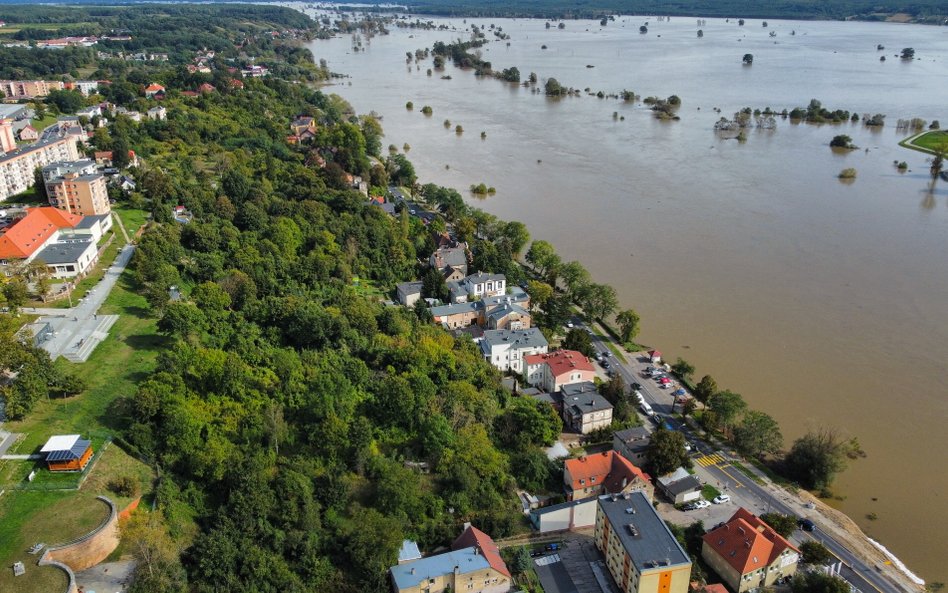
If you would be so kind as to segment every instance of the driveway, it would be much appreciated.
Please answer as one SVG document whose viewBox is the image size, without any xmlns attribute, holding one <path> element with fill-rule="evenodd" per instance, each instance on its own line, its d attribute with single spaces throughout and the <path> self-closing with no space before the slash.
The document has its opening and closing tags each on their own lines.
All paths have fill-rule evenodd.
<svg viewBox="0 0 948 593">
<path fill-rule="evenodd" d="M 77 586 L 80 592 L 89 593 L 122 593 L 127 590 L 127 586 L 130 582 L 135 565 L 135 560 L 123 560 L 115 562 L 103 563 L 83 571 L 77 572 L 76 577 Z"/>
</svg>

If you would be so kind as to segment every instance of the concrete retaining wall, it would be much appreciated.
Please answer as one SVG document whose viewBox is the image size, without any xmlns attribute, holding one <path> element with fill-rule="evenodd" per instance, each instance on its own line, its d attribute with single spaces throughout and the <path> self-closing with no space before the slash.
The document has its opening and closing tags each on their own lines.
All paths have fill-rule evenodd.
<svg viewBox="0 0 948 593">
<path fill-rule="evenodd" d="M 47 549 L 38 563 L 39 566 L 50 565 L 63 569 L 67 574 L 69 581 L 66 593 L 77 593 L 74 571 L 81 571 L 91 567 L 101 562 L 115 550 L 119 544 L 118 513 L 114 503 L 105 496 L 96 497 L 109 507 L 109 517 L 98 527 L 89 533 L 77 539 L 62 545 L 53 547 Z"/>
</svg>

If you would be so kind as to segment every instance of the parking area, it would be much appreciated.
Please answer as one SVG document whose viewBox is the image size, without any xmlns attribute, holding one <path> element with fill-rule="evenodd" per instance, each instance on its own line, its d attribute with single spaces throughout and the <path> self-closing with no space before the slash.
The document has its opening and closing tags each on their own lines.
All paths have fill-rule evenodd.
<svg viewBox="0 0 948 593">
<path fill-rule="evenodd" d="M 603 556 L 596 548 L 592 536 L 572 532 L 556 551 L 534 559 L 534 568 L 546 593 L 619 593 L 605 566 Z"/>
</svg>

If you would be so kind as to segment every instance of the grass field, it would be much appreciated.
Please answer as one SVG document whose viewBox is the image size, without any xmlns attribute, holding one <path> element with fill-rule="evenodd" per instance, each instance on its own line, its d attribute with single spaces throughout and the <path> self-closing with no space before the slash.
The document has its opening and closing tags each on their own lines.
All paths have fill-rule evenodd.
<svg viewBox="0 0 948 593">
<path fill-rule="evenodd" d="M 934 130 L 922 134 L 916 137 L 906 139 L 900 142 L 901 146 L 930 154 L 934 154 L 938 148 L 948 149 L 948 131 Z"/>
<path fill-rule="evenodd" d="M 94 23 L 10 23 L 0 29 L 0 36 L 10 36 L 24 29 L 40 29 L 54 31 L 60 29 L 79 29 L 94 25 Z"/>
<path fill-rule="evenodd" d="M 118 433 L 117 416 L 109 411 L 117 398 L 134 394 L 137 384 L 153 370 L 157 355 L 165 340 L 156 334 L 156 320 L 149 317 L 146 299 L 133 292 L 128 271 L 119 281 L 102 307 L 102 313 L 120 315 L 108 338 L 100 344 L 85 364 L 75 365 L 60 359 L 57 363 L 77 372 L 86 381 L 87 389 L 78 396 L 40 401 L 26 419 L 5 424 L 5 429 L 26 435 L 11 452 L 33 453 L 52 435 L 79 433 L 93 436 L 93 447 L 101 447 L 101 435 Z M 105 506 L 94 497 L 101 494 L 108 496 L 122 509 L 132 500 L 107 491 L 109 482 L 117 476 L 132 476 L 144 494 L 149 491 L 152 479 L 151 469 L 113 443 L 104 449 L 79 490 L 61 491 L 9 490 L 0 497 L 0 580 L 0 590 L 29 593 L 64 590 L 65 580 L 57 569 L 35 567 L 37 558 L 26 553 L 26 549 L 38 541 L 50 544 L 66 541 L 88 532 L 105 518 Z M 37 465 L 31 461 L 3 461 L 0 478 L 17 483 Z M 52 476 L 43 469 L 36 478 L 51 484 L 75 484 L 79 475 Z M 9 565 L 20 559 L 27 565 L 27 575 L 13 583 Z"/>
<path fill-rule="evenodd" d="M 142 227 L 147 222 L 148 213 L 142 210 L 121 206 L 114 206 L 113 210 L 120 218 L 130 237 L 133 238 L 138 229 Z M 122 234 L 119 228 L 114 228 L 115 232 Z"/>
</svg>

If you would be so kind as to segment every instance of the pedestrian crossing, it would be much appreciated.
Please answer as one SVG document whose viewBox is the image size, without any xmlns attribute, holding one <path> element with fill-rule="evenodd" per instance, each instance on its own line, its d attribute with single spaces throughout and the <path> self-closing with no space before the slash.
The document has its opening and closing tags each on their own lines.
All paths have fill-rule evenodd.
<svg viewBox="0 0 948 593">
<path fill-rule="evenodd" d="M 723 465 L 727 464 L 730 462 L 719 453 L 712 453 L 714 454 L 705 455 L 694 460 L 698 465 L 703 467 Z"/>
</svg>

